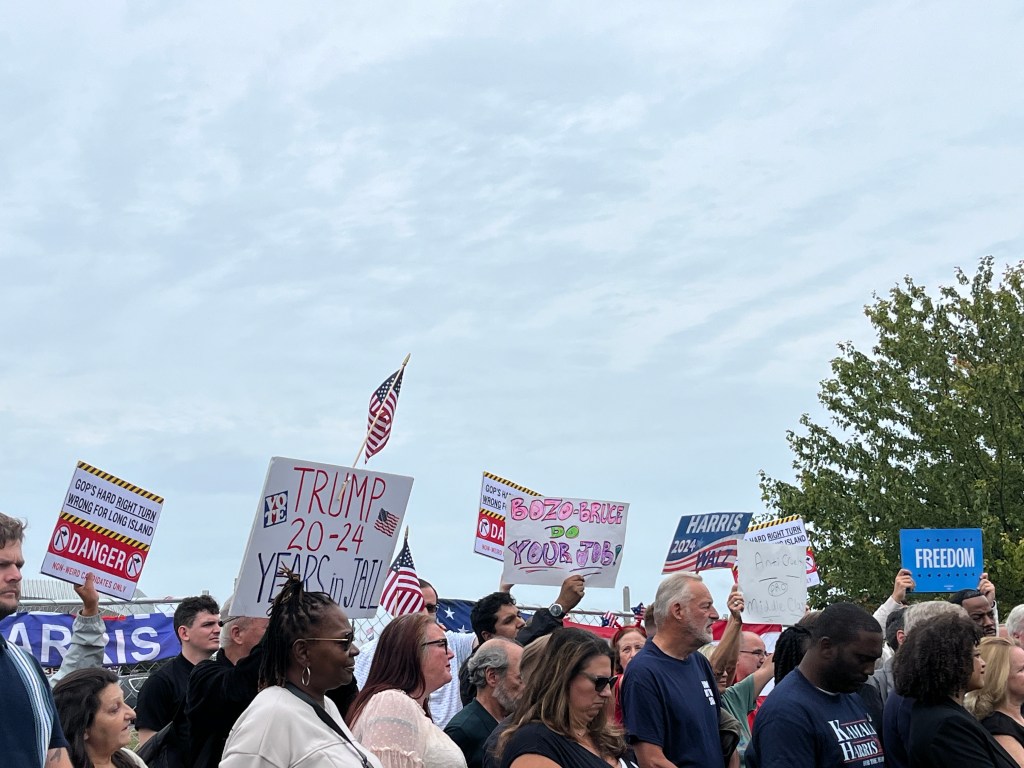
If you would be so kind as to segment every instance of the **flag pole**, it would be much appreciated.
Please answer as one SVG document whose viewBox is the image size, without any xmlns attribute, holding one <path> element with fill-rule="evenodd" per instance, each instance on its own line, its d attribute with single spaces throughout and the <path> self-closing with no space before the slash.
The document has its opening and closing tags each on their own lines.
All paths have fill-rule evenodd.
<svg viewBox="0 0 1024 768">
<path fill-rule="evenodd" d="M 378 408 L 355 457 L 352 466 L 356 467 L 359 459 L 364 451 L 370 436 L 375 427 L 381 413 L 382 409 Z M 408 353 L 402 362 L 399 371 L 390 385 L 384 399 L 386 401 L 404 374 L 404 370 L 411 357 L 411 353 Z M 344 495 L 351 473 L 347 475 L 339 494 L 338 499 L 340 503 Z"/>
</svg>

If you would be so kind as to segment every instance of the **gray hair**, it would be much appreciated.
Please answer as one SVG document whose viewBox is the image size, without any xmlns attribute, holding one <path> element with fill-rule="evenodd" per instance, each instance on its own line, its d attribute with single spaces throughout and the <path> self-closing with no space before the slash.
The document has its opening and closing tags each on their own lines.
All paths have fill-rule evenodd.
<svg viewBox="0 0 1024 768">
<path fill-rule="evenodd" d="M 904 613 L 904 636 L 908 636 L 915 627 L 924 622 L 944 614 L 956 614 L 967 617 L 967 611 L 960 606 L 940 599 L 911 605 Z"/>
<path fill-rule="evenodd" d="M 668 616 L 672 605 L 679 603 L 685 603 L 689 601 L 692 588 L 695 583 L 702 582 L 702 578 L 697 574 L 686 572 L 680 572 L 669 576 L 661 582 L 658 588 L 654 602 L 651 608 L 656 624 L 660 626 Z"/>
<path fill-rule="evenodd" d="M 508 646 L 519 644 L 507 638 L 492 638 L 481 644 L 467 662 L 467 669 L 470 683 L 477 691 L 487 687 L 486 672 L 492 669 L 504 673 L 509 665 Z"/>
<path fill-rule="evenodd" d="M 1005 624 L 1008 635 L 1011 637 L 1024 631 L 1024 603 L 1014 607 L 1010 612 L 1005 620 Z"/>
<path fill-rule="evenodd" d="M 236 626 L 241 630 L 247 629 L 254 617 L 233 617 L 230 613 L 235 594 L 231 594 L 221 605 L 221 630 L 219 638 L 219 647 L 222 649 L 229 647 L 231 638 L 231 627 Z"/>
</svg>

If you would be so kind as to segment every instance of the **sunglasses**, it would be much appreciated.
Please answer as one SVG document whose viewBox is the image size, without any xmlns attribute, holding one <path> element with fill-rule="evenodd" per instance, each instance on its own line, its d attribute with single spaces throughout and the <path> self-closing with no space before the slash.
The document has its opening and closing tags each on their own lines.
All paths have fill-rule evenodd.
<svg viewBox="0 0 1024 768">
<path fill-rule="evenodd" d="M 580 674 L 588 679 L 594 684 L 595 690 L 597 693 L 601 693 L 605 688 L 611 685 L 613 686 L 619 677 L 618 675 L 606 676 L 597 676 L 582 672 Z"/>
<path fill-rule="evenodd" d="M 347 635 L 349 636 L 337 638 L 315 637 L 303 638 L 308 641 L 326 641 L 333 642 L 339 645 L 342 651 L 348 651 L 354 642 L 354 635 Z"/>
<path fill-rule="evenodd" d="M 441 647 L 447 654 L 448 648 L 448 643 L 447 639 L 441 639 L 439 640 L 422 642 L 420 646 L 436 646 Z"/>
<path fill-rule="evenodd" d="M 424 607 L 427 613 L 433 614 L 437 613 L 439 607 L 437 603 L 424 603 Z"/>
</svg>

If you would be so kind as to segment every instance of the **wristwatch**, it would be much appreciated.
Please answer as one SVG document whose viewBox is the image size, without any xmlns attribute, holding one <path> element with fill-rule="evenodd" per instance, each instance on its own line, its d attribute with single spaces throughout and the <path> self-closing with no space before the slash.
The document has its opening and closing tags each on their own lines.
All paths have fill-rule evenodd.
<svg viewBox="0 0 1024 768">
<path fill-rule="evenodd" d="M 564 617 L 565 612 L 564 607 L 556 602 L 551 604 L 548 609 L 550 614 L 556 619 Z"/>
</svg>

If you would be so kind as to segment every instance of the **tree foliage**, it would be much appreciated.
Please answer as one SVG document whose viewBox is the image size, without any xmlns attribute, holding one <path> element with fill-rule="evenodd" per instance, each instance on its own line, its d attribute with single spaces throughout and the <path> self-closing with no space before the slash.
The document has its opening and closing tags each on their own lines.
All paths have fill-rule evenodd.
<svg viewBox="0 0 1024 768">
<path fill-rule="evenodd" d="M 782 515 L 800 515 L 812 527 L 811 539 L 826 589 L 811 589 L 811 602 L 818 605 L 840 599 L 876 605 L 887 597 L 900 564 L 899 535 L 900 528 L 982 528 L 985 566 L 995 584 L 1003 613 L 1024 600 L 1024 544 L 1021 540 L 1024 517 L 1024 264 L 1008 268 L 997 283 L 991 258 L 985 258 L 973 278 L 958 269 L 955 285 L 942 287 L 934 298 L 909 277 L 864 309 L 879 338 L 868 355 L 848 343 L 839 344 L 840 354 L 831 363 L 832 377 L 822 382 L 819 399 L 829 415 L 828 424 L 818 424 L 804 413 L 801 432 L 788 431 L 787 440 L 794 454 L 795 485 L 761 473 L 761 491 L 767 505 Z"/>
</svg>

